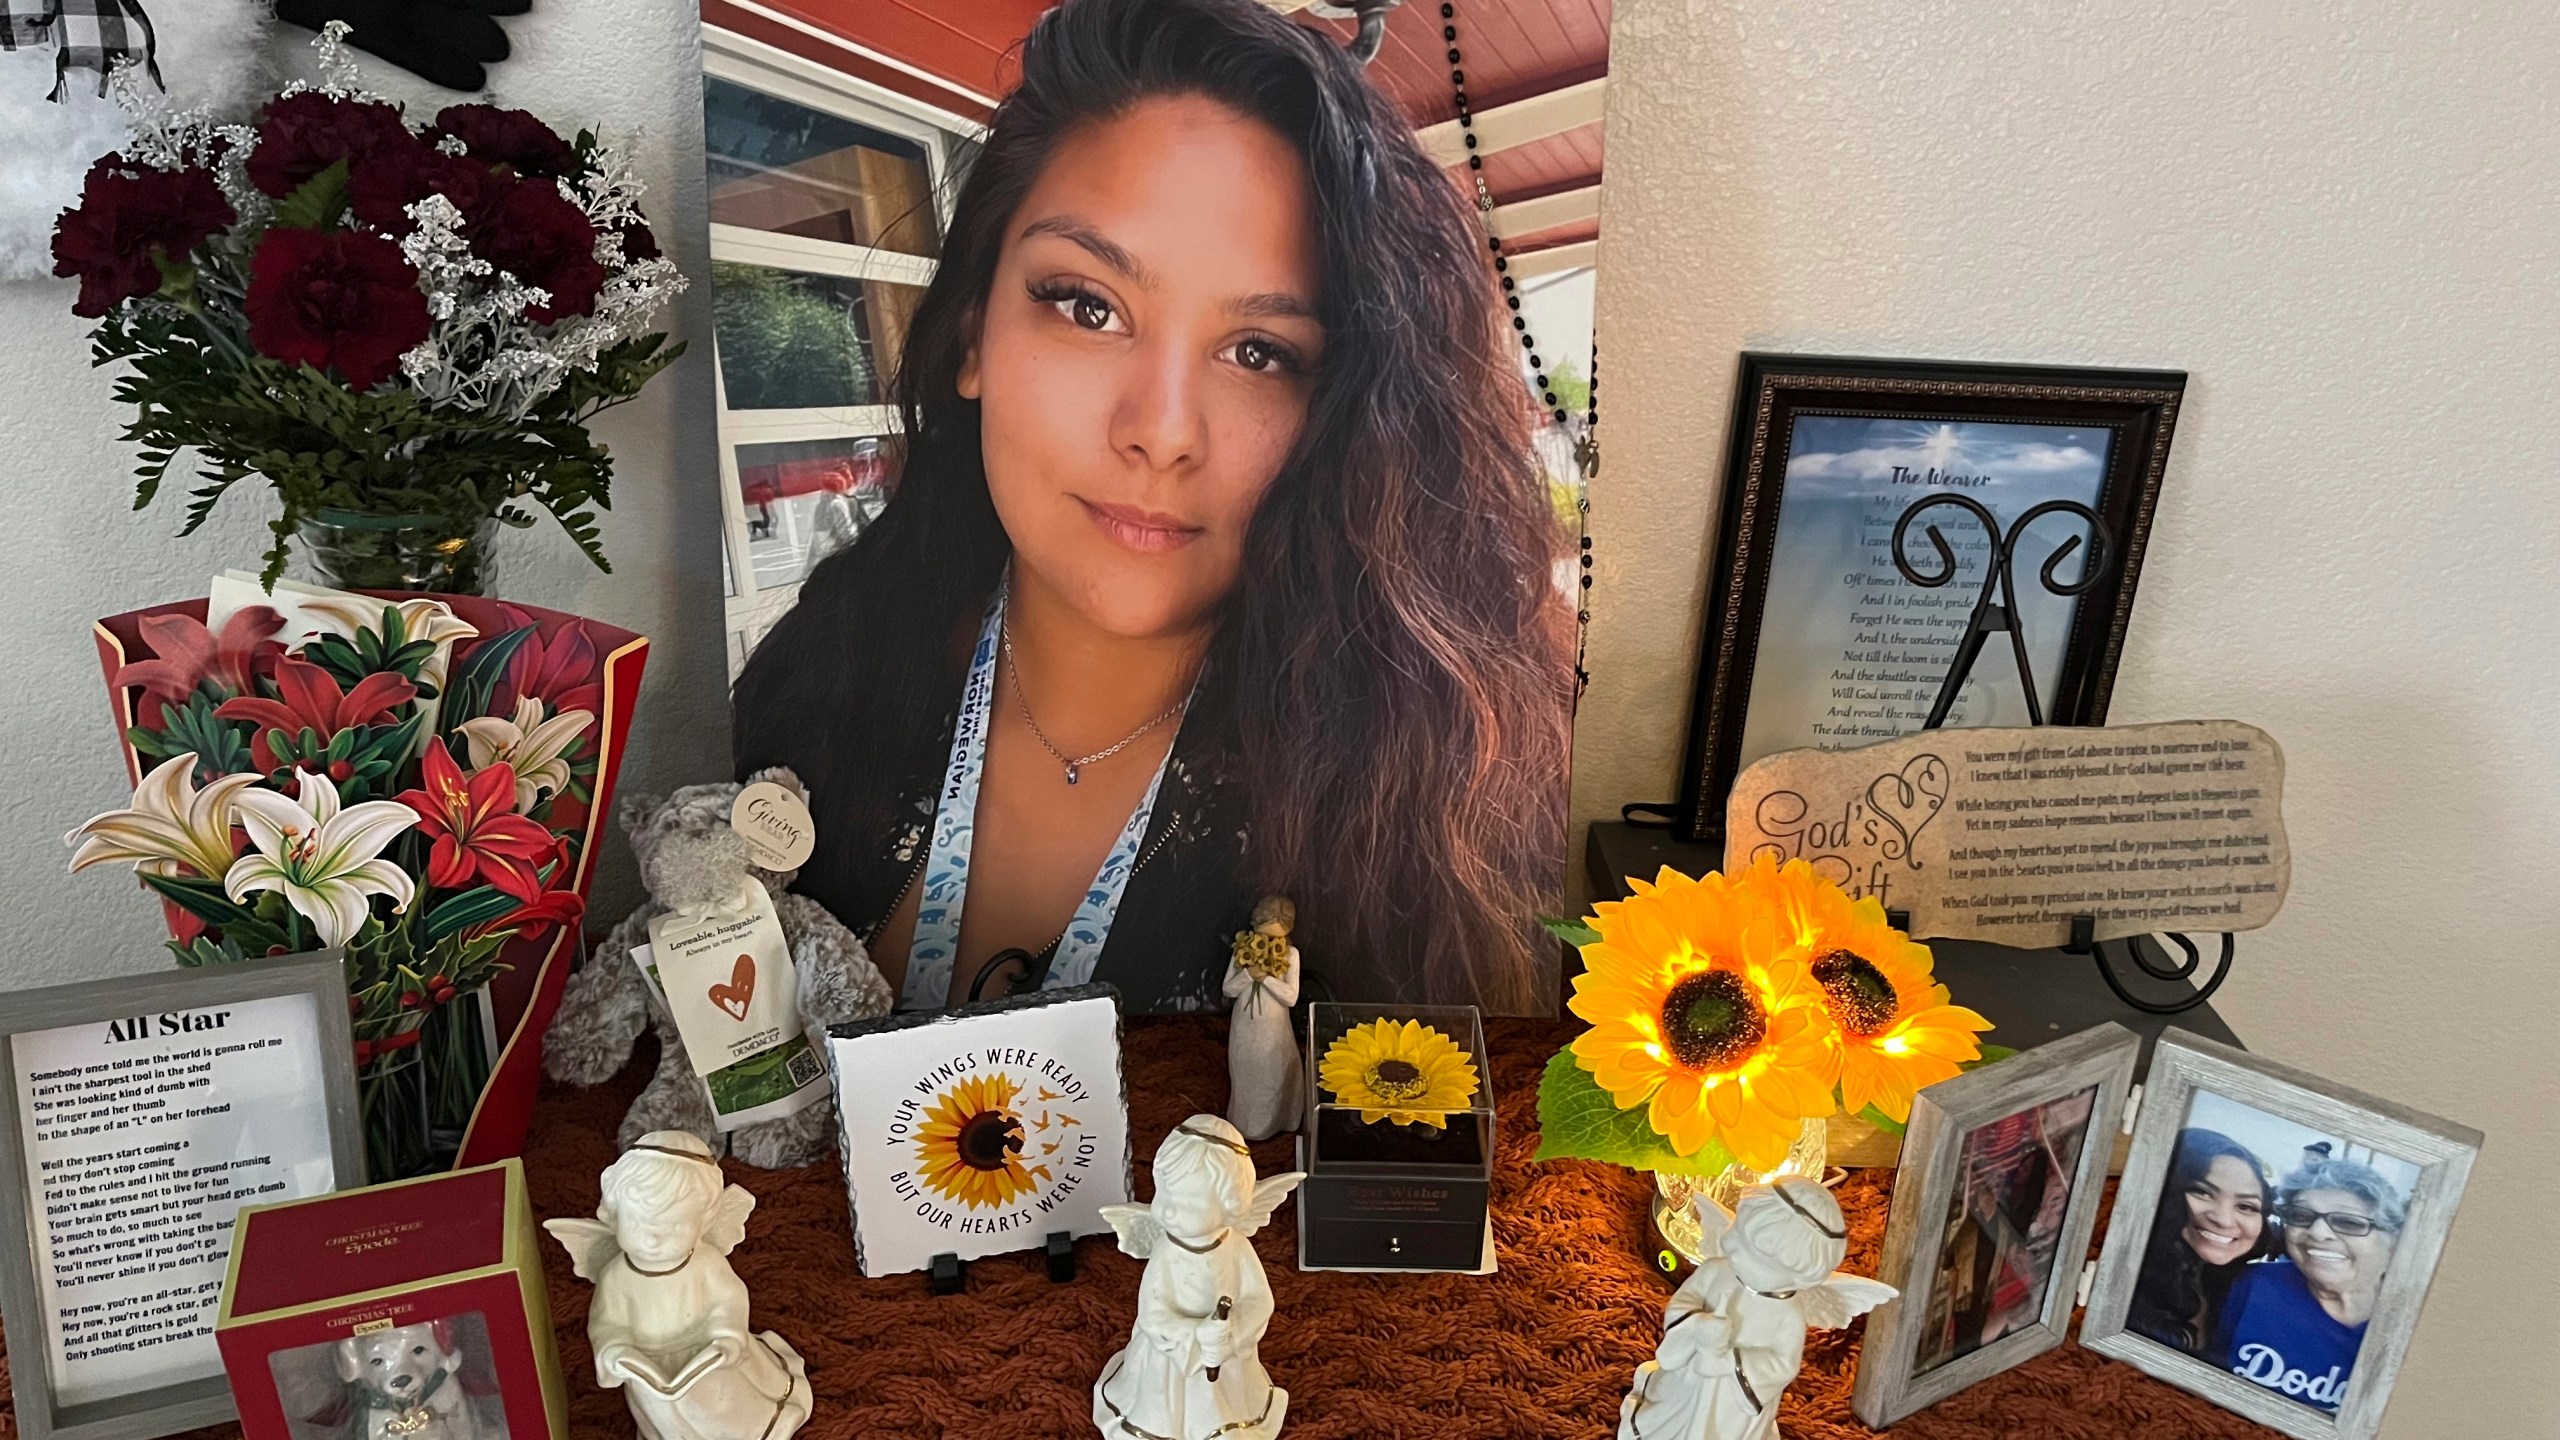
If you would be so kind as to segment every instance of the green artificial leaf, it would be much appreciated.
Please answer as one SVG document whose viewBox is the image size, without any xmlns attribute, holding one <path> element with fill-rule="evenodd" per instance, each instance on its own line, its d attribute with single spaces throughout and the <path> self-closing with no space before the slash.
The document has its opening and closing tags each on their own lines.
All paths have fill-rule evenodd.
<svg viewBox="0 0 2560 1440">
<path fill-rule="evenodd" d="M 1554 916 L 1540 915 L 1539 922 L 1548 932 L 1567 943 L 1578 947 L 1598 942 L 1601 938 L 1599 931 L 1582 922 Z"/>
<path fill-rule="evenodd" d="M 455 734 L 464 721 L 487 714 L 497 687 L 513 657 L 536 631 L 530 625 L 498 635 L 478 644 L 456 665 L 448 679 L 445 702 L 441 715 L 441 726 L 447 735 Z"/>
<path fill-rule="evenodd" d="M 142 882 L 168 900 L 211 925 L 228 931 L 234 927 L 254 923 L 256 919 L 254 910 L 230 899 L 220 882 L 189 876 L 168 876 L 144 873 L 140 875 Z"/>
<path fill-rule="evenodd" d="M 222 719 L 214 713 L 223 698 L 209 680 L 183 705 L 164 705 L 160 730 L 155 732 L 140 726 L 129 728 L 125 737 L 138 754 L 159 762 L 187 752 L 198 756 L 194 777 L 201 786 L 224 774 L 249 772 L 254 768 L 248 742 L 251 727 L 247 723 Z"/>
<path fill-rule="evenodd" d="M 492 886 L 483 885 L 460 893 L 438 903 L 427 912 L 422 922 L 424 934 L 430 942 L 440 941 L 471 926 L 497 919 L 519 907 L 520 901 Z"/>
<path fill-rule="evenodd" d="M 315 663 L 348 690 L 375 673 L 394 673 L 410 681 L 423 698 L 434 695 L 433 686 L 418 684 L 418 674 L 436 648 L 426 640 L 408 640 L 404 621 L 396 607 L 386 606 L 376 628 L 361 629 L 353 636 L 324 635 L 305 644 L 302 657 Z"/>
<path fill-rule="evenodd" d="M 2020 1051 L 2014 1048 L 1985 1043 L 1981 1045 L 1979 1058 L 1973 1061 L 1963 1063 L 1962 1068 L 1967 1071 L 2016 1056 Z"/>
<path fill-rule="evenodd" d="M 170 940 L 165 943 L 180 967 L 194 968 L 236 962 L 245 958 L 236 942 L 227 939 L 217 940 L 209 935 L 202 935 L 189 942 Z"/>
<path fill-rule="evenodd" d="M 1535 1160 L 1584 1159 L 1677 1175 L 1713 1175 L 1724 1170 L 1733 1158 L 1720 1141 L 1710 1140 L 1696 1155 L 1681 1157 L 1650 1124 L 1645 1105 L 1623 1110 L 1578 1062 L 1568 1047 L 1550 1060 L 1540 1084 L 1538 1107 L 1541 1136 Z"/>
<path fill-rule="evenodd" d="M 275 207 L 270 228 L 326 230 L 333 227 L 347 208 L 350 162 L 341 158 L 299 185 Z"/>
</svg>

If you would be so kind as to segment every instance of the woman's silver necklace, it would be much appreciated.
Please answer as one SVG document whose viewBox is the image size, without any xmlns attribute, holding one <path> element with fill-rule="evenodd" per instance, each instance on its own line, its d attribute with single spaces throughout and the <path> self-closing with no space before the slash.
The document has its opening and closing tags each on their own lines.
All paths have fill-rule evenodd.
<svg viewBox="0 0 2560 1440">
<path fill-rule="evenodd" d="M 1079 784 L 1080 771 L 1084 766 L 1107 759 L 1182 712 L 1188 704 L 1188 694 L 1165 711 L 1137 728 L 1112 745 L 1081 757 L 1071 757 L 1057 747 L 1044 732 L 1029 709 L 1019 674 L 1019 664 L 1010 641 L 1009 624 L 1000 624 L 1000 637 L 1006 664 L 1013 673 L 1017 709 L 1035 737 L 1063 767 L 1067 785 Z"/>
</svg>

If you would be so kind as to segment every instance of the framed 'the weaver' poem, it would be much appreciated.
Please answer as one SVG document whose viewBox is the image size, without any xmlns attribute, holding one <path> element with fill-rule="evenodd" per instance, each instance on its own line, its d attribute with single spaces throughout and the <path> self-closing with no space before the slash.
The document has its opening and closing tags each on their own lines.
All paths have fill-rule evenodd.
<svg viewBox="0 0 2560 1440">
<path fill-rule="evenodd" d="M 1795 748 L 1853 748 L 1923 729 L 1998 568 L 1989 562 L 2008 544 L 2006 606 L 2018 638 L 1985 644 L 1944 719 L 1951 726 L 2103 723 L 2186 377 L 2183 372 L 1743 354 L 1677 819 L 1684 839 L 1720 841 L 1727 793 L 1740 769 L 1770 754 Z M 2022 655 L 2034 677 L 2034 706 L 2020 676 Z"/>
</svg>

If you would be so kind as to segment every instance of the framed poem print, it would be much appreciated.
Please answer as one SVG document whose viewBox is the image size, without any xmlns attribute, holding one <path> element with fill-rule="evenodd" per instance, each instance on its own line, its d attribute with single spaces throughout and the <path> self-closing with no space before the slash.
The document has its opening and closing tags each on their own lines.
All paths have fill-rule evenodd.
<svg viewBox="0 0 2560 1440">
<path fill-rule="evenodd" d="M 1896 1287 L 1900 1295 L 1870 1315 L 1851 1406 L 1861 1422 L 1878 1429 L 2063 1343 L 2076 1299 L 2082 1264 L 2095 1226 L 2140 1043 L 2124 1026 L 2105 1023 L 1918 1091 L 1905 1139 L 1877 1278 Z"/>
<path fill-rule="evenodd" d="M 1978 649 L 1942 723 L 1971 726 L 2103 723 L 2186 377 L 2182 372 L 1743 354 L 1721 494 L 1719 528 L 1676 820 L 1684 840 L 1720 841 L 1727 793 L 1743 766 L 1784 749 L 1856 747 L 1923 729 L 1960 655 Z M 2013 637 L 1984 644 L 1983 628 L 1997 619 Z"/>
<path fill-rule="evenodd" d="M 236 1411 L 214 1332 L 239 1209 L 329 1193 L 364 1176 L 344 972 L 334 950 L 1 994 L 0 1001 L 0 1313 L 10 1339 L 18 1432 L 31 1440 L 141 1440 L 232 1419 Z"/>
<path fill-rule="evenodd" d="M 2299 1440 L 2369 1440 L 2377 1431 L 2481 1142 L 2480 1133 L 2173 1028 L 2155 1048 L 2135 1132 L 2083 1325 L 2081 1343 Z"/>
</svg>

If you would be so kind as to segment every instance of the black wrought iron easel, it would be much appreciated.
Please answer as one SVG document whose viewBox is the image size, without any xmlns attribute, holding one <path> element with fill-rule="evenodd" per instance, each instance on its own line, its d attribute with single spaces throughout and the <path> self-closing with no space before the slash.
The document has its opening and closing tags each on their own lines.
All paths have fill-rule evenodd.
<svg viewBox="0 0 2560 1440">
<path fill-rule="evenodd" d="M 1959 573 L 1955 552 L 1938 525 L 1920 520 L 1933 507 L 1954 507 L 1971 515 L 1984 531 L 1989 547 L 1981 585 L 1952 665 L 1922 729 L 1941 729 L 1990 635 L 2006 633 L 2017 666 L 2030 726 L 2046 724 L 2020 617 L 2013 567 L 2019 543 L 2032 525 L 2049 515 L 2068 514 L 2088 524 L 2087 552 L 2076 581 L 2058 580 L 2058 569 L 2083 547 L 2083 538 L 2074 534 L 2055 549 L 2040 568 L 2037 581 L 2051 594 L 2068 599 L 2094 589 L 2117 554 L 2104 520 L 2091 507 L 2069 500 L 2044 501 L 2022 513 L 2004 532 L 1990 510 L 1970 496 L 1942 491 L 1909 505 L 1896 523 L 1891 547 L 1896 568 L 1907 581 L 1926 590 L 1950 585 Z M 2062 952 L 2091 955 L 2107 987 L 2128 1007 L 2151 1015 L 2174 1015 L 2205 1004 L 2228 976 L 2236 948 L 2236 935 L 2221 931 L 2218 961 L 2209 977 L 2194 981 L 2203 963 L 2203 949 L 2187 933 L 2161 932 L 2185 957 L 2175 962 L 2154 936 L 2138 935 L 2121 940 L 2123 959 L 2155 981 L 2194 987 L 2177 1000 L 2163 1002 L 2139 997 L 2127 986 L 2106 943 L 2095 938 L 2095 915 L 2071 916 L 2071 932 Z M 1905 551 L 1913 525 L 1920 523 L 1936 557 L 1936 569 L 1923 571 Z M 2158 960 L 2144 950 L 2146 941 L 2158 952 Z"/>
</svg>

